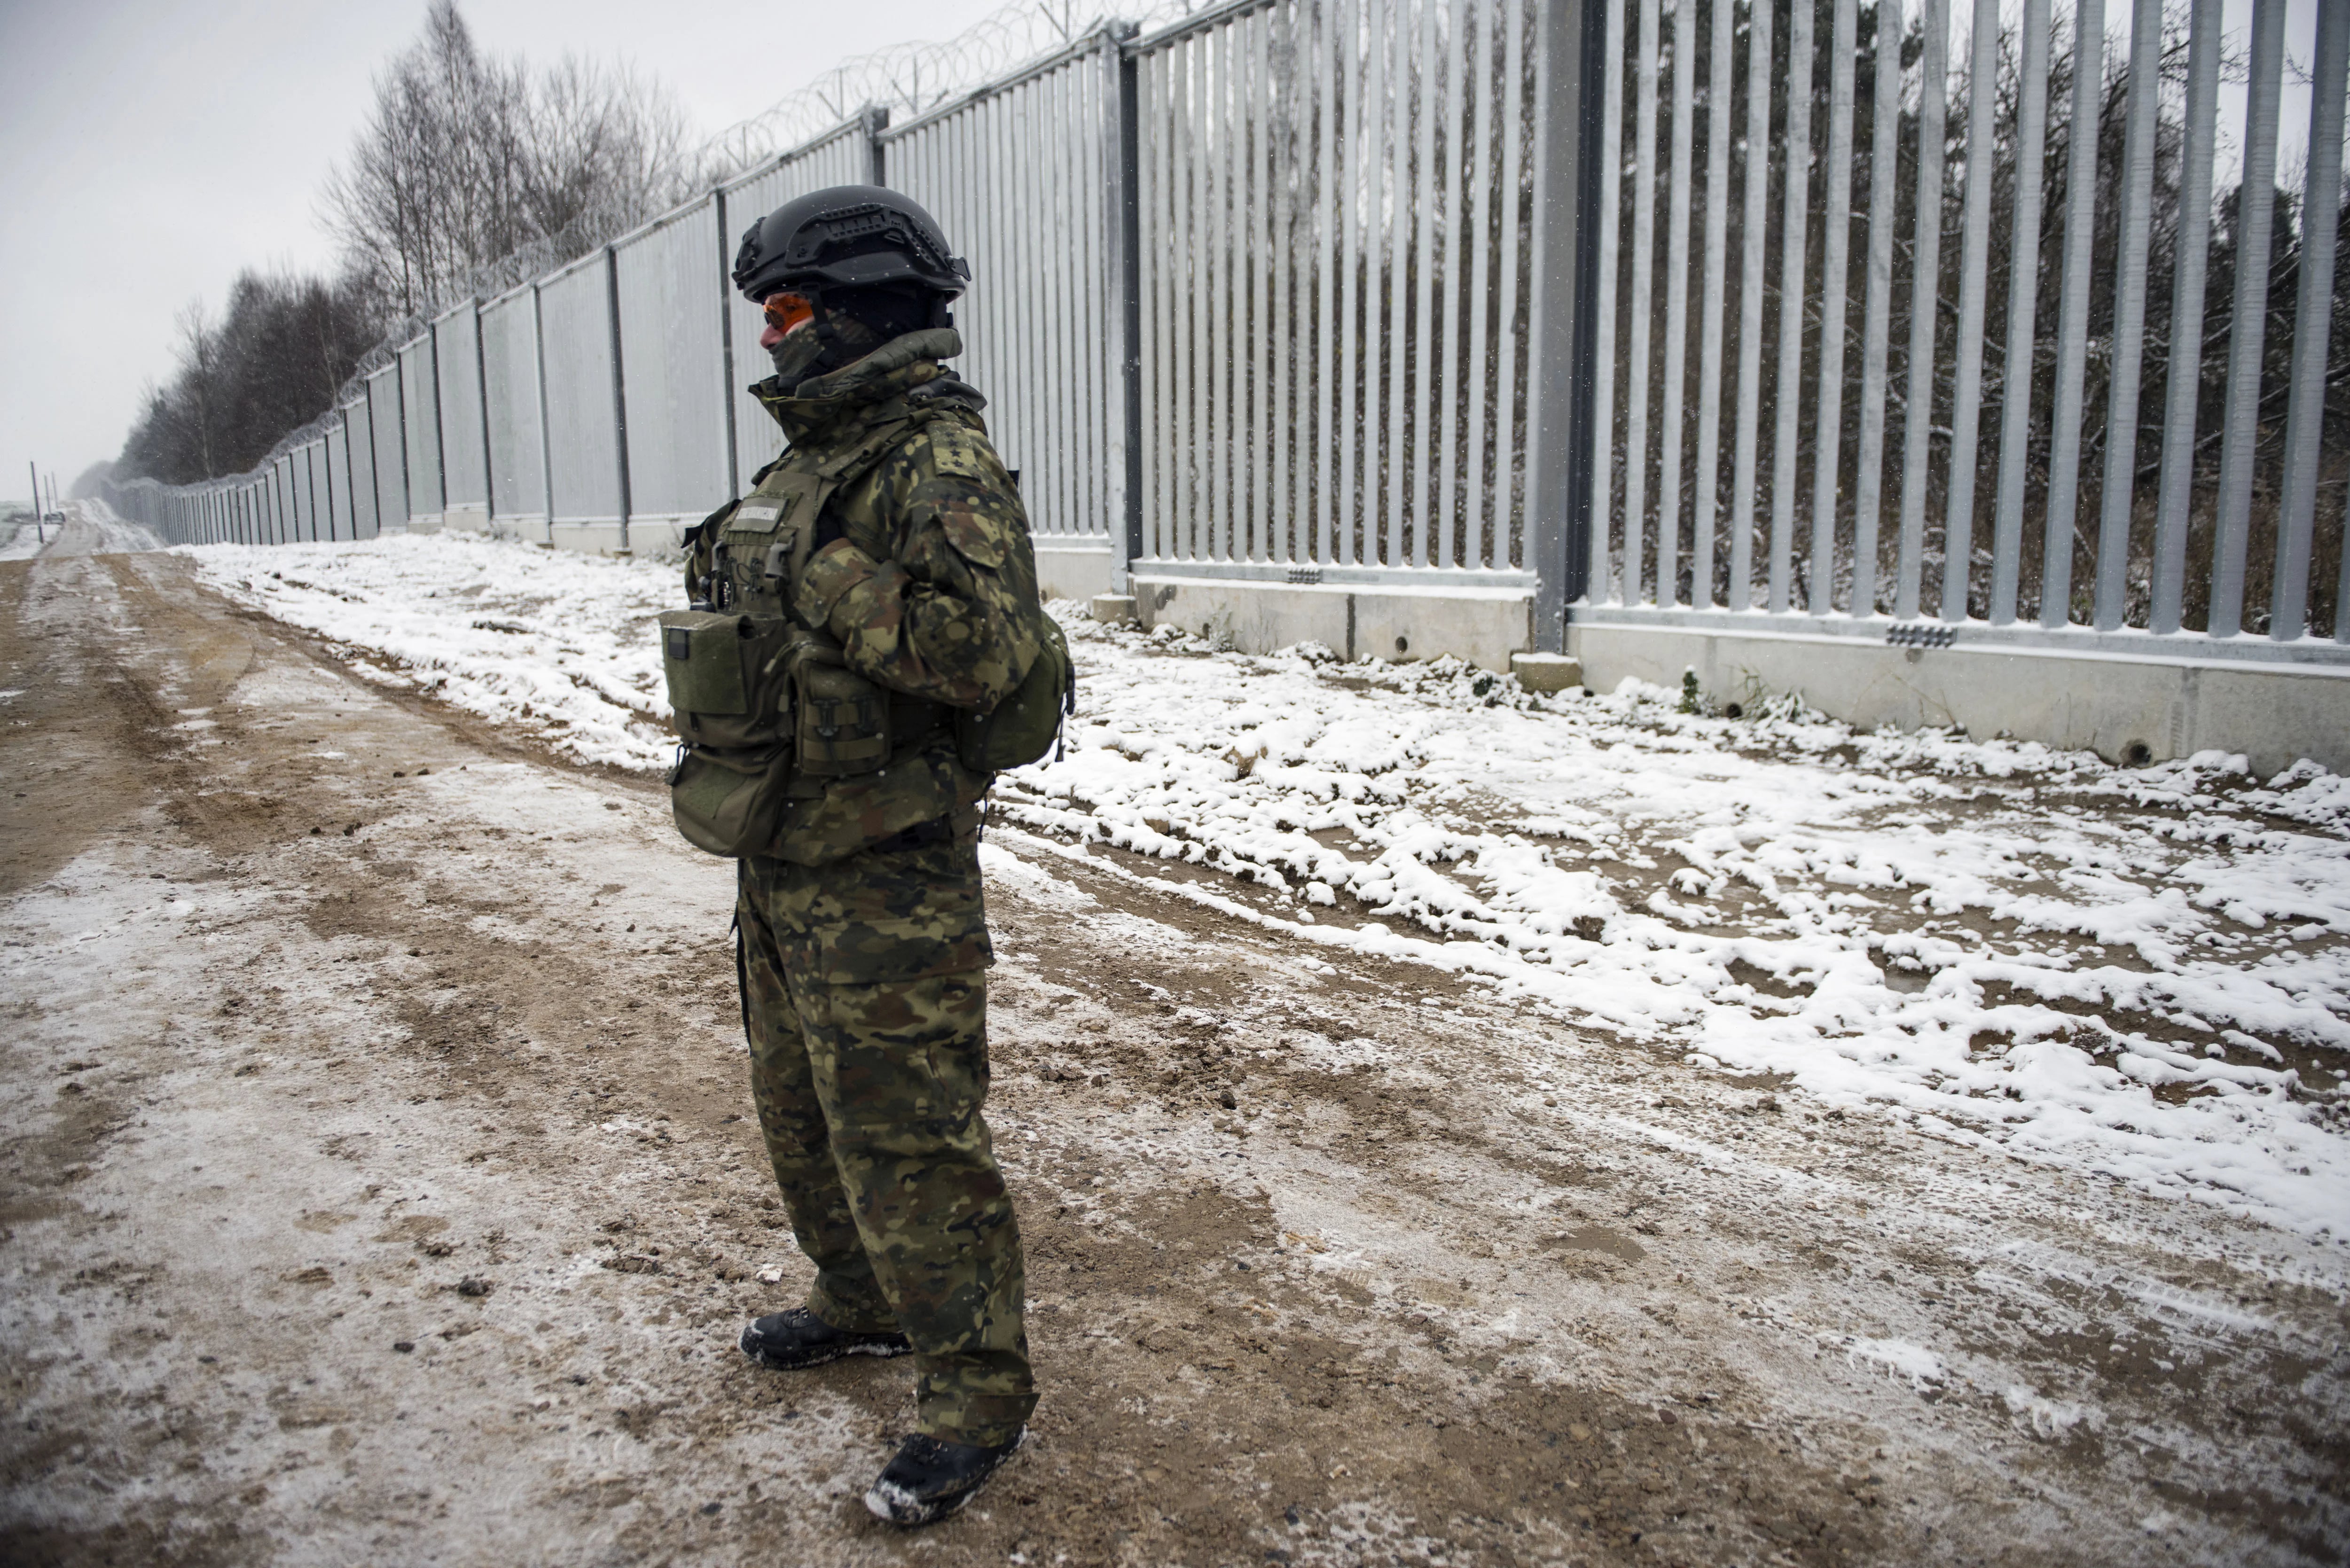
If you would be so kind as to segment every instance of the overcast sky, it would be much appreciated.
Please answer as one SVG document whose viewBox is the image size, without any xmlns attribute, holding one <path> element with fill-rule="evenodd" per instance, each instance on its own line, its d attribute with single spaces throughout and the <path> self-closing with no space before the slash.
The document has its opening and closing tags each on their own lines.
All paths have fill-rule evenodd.
<svg viewBox="0 0 2350 1568">
<path fill-rule="evenodd" d="M 364 5 L 224 0 L 203 5 L 137 0 L 0 0 L 0 496 L 21 494 L 28 459 L 57 472 L 61 488 L 90 462 L 118 453 L 146 381 L 169 378 L 174 314 L 193 296 L 216 309 L 239 267 L 274 263 L 328 271 L 335 257 L 316 217 L 316 193 L 370 106 L 370 75 L 421 32 L 426 0 L 373 0 Z M 910 38 L 949 38 L 995 8 L 1002 0 L 892 0 L 886 5 L 712 3 L 652 7 L 635 0 L 462 0 L 480 43 L 545 64 L 568 51 L 633 65 L 660 78 L 704 133 L 752 116 L 844 58 Z"/>
</svg>

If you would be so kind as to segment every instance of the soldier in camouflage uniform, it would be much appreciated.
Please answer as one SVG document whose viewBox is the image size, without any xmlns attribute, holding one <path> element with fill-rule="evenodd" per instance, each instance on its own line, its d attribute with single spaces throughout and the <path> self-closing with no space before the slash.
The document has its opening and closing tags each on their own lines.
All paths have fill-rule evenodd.
<svg viewBox="0 0 2350 1568">
<path fill-rule="evenodd" d="M 893 192 L 854 185 L 818 192 L 782 207 L 746 234 L 733 276 L 746 296 L 765 306 L 776 375 L 752 388 L 789 441 L 749 497 L 713 514 L 689 540 L 688 585 L 698 604 L 777 617 L 826 635 L 847 671 L 886 692 L 889 747 L 883 765 L 844 776 L 793 765 L 769 851 L 740 859 L 738 971 L 760 1127 L 800 1245 L 819 1271 L 805 1306 L 760 1318 L 743 1333 L 743 1351 L 770 1366 L 797 1369 L 858 1354 L 917 1356 L 919 1425 L 865 1499 L 877 1515 L 907 1525 L 958 1509 L 1018 1445 L 1035 1400 L 1024 1328 L 1024 1261 L 1013 1210 L 981 1110 L 988 1085 L 985 971 L 992 960 L 977 856 L 981 801 L 992 780 L 958 758 L 951 710 L 989 710 L 1018 684 L 1039 651 L 1043 618 L 1024 510 L 979 417 L 984 400 L 941 366 L 962 349 L 944 307 L 969 274 L 925 213 Z"/>
</svg>

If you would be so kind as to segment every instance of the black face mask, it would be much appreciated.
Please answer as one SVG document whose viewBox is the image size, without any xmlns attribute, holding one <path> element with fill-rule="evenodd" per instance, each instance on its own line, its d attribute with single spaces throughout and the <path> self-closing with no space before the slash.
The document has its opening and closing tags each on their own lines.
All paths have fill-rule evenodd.
<svg viewBox="0 0 2350 1568">
<path fill-rule="evenodd" d="M 842 289 L 828 296 L 813 296 L 814 316 L 807 324 L 787 334 L 770 352 L 780 383 L 795 389 L 803 381 L 846 367 L 895 338 L 931 326 L 936 309 L 928 296 L 889 288 Z"/>
<path fill-rule="evenodd" d="M 804 323 L 783 337 L 769 351 L 778 381 L 784 388 L 794 389 L 802 381 L 825 372 L 829 346 L 823 335 L 819 318 Z"/>
</svg>

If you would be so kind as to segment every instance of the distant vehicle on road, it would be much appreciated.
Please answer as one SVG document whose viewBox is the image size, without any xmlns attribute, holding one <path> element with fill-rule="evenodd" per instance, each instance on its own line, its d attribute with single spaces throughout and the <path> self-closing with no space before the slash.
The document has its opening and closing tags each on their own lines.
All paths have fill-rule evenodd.
<svg viewBox="0 0 2350 1568">
<path fill-rule="evenodd" d="M 43 514 L 41 520 L 45 523 L 57 523 L 62 524 L 66 519 L 66 515 L 60 511 L 51 511 Z"/>
</svg>

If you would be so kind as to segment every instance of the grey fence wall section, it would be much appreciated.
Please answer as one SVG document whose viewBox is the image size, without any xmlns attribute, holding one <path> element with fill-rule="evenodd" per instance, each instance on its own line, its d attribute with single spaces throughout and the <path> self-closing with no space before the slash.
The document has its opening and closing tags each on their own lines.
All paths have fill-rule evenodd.
<svg viewBox="0 0 2350 1568">
<path fill-rule="evenodd" d="M 2286 0 L 2251 0 L 2247 27 L 2225 33 L 2221 0 L 1228 0 L 1149 36 L 1114 26 L 900 126 L 871 110 L 534 285 L 444 316 L 365 379 L 336 430 L 249 475 L 183 492 L 122 486 L 121 505 L 228 538 L 361 537 L 477 504 L 498 528 L 577 545 L 657 547 L 743 484 L 780 440 L 746 386 L 764 373 L 760 317 L 725 281 L 742 230 L 791 196 L 837 182 L 893 182 L 930 206 L 972 263 L 961 371 L 992 398 L 989 420 L 1044 542 L 1098 548 L 1111 573 L 1272 588 L 1321 583 L 1525 596 L 1534 642 L 1555 649 L 1571 625 L 1969 642 L 2199 659 L 2350 663 L 2344 512 L 2350 491 L 2350 412 L 2329 389 L 2350 335 L 2339 267 L 2350 0 L 2317 0 L 2306 59 L 2286 57 Z"/>
<path fill-rule="evenodd" d="M 479 509 L 485 516 L 489 503 L 488 473 L 478 312 L 471 301 L 434 321 L 432 334 L 438 402 L 438 428 L 445 510 Z"/>
<path fill-rule="evenodd" d="M 480 335 L 484 394 L 484 441 L 491 483 L 491 511 L 494 525 L 538 539 L 546 538 L 546 445 L 541 397 L 536 286 L 529 284 L 482 307 Z"/>
<path fill-rule="evenodd" d="M 314 440 L 297 452 L 297 484 L 307 536 L 315 541 L 330 537 L 330 527 L 328 507 L 329 491 L 323 470 L 324 441 Z"/>
<path fill-rule="evenodd" d="M 409 514 L 400 363 L 396 360 L 366 379 L 373 456 L 377 514 L 382 526 L 405 528 Z"/>
<path fill-rule="evenodd" d="M 443 509 L 437 399 L 438 374 L 432 335 L 428 334 L 400 348 L 397 355 L 408 513 L 410 519 L 437 519 Z"/>
<path fill-rule="evenodd" d="M 380 529 L 375 507 L 372 431 L 368 422 L 367 404 L 363 397 L 342 405 L 339 410 L 345 433 L 347 486 L 350 500 L 354 539 L 375 537 Z"/>
<path fill-rule="evenodd" d="M 614 248 L 630 519 L 692 523 L 731 492 L 725 364 L 725 280 L 715 200 L 688 209 L 618 243 Z"/>
<path fill-rule="evenodd" d="M 619 408 L 619 376 L 609 252 L 599 251 L 539 286 L 540 327 L 552 526 L 557 529 L 585 527 L 610 529 L 612 545 L 624 545 L 622 462 Z"/>
<path fill-rule="evenodd" d="M 1107 36 L 1087 41 L 1024 74 L 881 137 L 889 181 L 930 209 L 988 286 L 973 288 L 956 311 L 967 348 L 958 373 L 988 392 L 991 435 L 1009 467 L 1018 472 L 1032 526 L 1039 535 L 1101 538 L 1122 529 L 1126 490 L 1118 229 L 1119 49 Z"/>
</svg>

